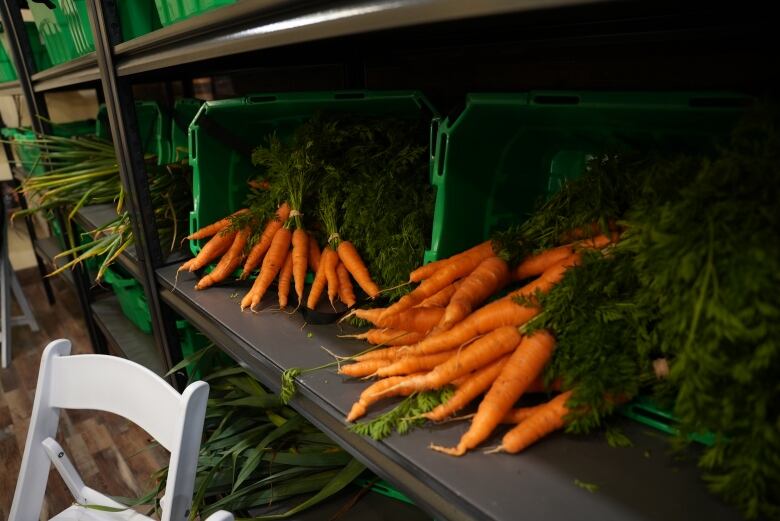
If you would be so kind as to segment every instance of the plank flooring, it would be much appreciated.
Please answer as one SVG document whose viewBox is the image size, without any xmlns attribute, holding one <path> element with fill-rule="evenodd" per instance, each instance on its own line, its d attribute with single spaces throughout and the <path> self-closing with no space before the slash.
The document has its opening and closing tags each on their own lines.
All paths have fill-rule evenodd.
<svg viewBox="0 0 780 521">
<path fill-rule="evenodd" d="M 13 359 L 10 368 L 0 370 L 0 521 L 8 518 L 17 478 L 28 427 L 42 349 L 49 341 L 58 338 L 69 338 L 73 343 L 75 354 L 91 352 L 91 346 L 81 317 L 77 297 L 63 281 L 55 280 L 57 304 L 49 307 L 39 280 L 32 280 L 22 284 L 41 328 L 41 332 L 33 333 L 26 327 L 18 326 L 13 328 Z M 58 439 L 88 486 L 110 495 L 137 497 L 152 486 L 151 474 L 167 463 L 169 455 L 164 449 L 156 446 L 149 448 L 150 437 L 142 430 L 124 419 L 113 414 L 93 411 L 64 411 L 60 419 Z M 40 519 L 47 519 L 72 504 L 73 499 L 56 471 L 52 470 L 49 477 L 46 498 Z"/>
</svg>

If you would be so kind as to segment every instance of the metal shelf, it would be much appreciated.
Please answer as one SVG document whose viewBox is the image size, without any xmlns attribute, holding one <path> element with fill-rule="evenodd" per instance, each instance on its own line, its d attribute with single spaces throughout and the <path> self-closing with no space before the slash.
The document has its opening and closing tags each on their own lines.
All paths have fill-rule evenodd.
<svg viewBox="0 0 780 521">
<path fill-rule="evenodd" d="M 289 0 L 260 0 L 249 2 L 239 2 L 173 25 L 116 46 L 115 50 L 118 60 L 117 72 L 121 76 L 136 74 L 183 64 L 252 51 L 364 33 L 442 22 L 579 5 L 600 3 L 596 0 L 532 0 L 521 2 L 514 0 L 404 0 L 394 1 L 374 0 L 358 2 L 296 2 Z"/>
<path fill-rule="evenodd" d="M 343 378 L 330 369 L 305 375 L 299 383 L 299 393 L 292 404 L 306 417 L 382 477 L 394 483 L 430 514 L 442 519 L 487 519 L 512 520 L 524 518 L 617 520 L 684 519 L 736 520 L 741 517 L 708 493 L 695 465 L 671 460 L 665 437 L 627 420 L 617 420 L 634 443 L 634 448 L 619 449 L 609 447 L 602 437 L 556 435 L 519 455 L 487 455 L 478 450 L 461 458 L 446 457 L 427 448 L 432 441 L 445 445 L 456 444 L 466 425 L 457 422 L 424 428 L 402 437 L 396 435 L 380 443 L 358 436 L 344 427 L 344 416 L 366 383 Z M 336 325 L 305 327 L 302 317 L 266 311 L 255 314 L 239 312 L 234 293 L 242 294 L 245 288 L 217 287 L 201 292 L 194 290 L 192 276 L 184 273 L 177 282 L 175 265 L 157 270 L 163 300 L 272 389 L 278 390 L 282 371 L 292 367 L 313 367 L 332 361 L 325 349 L 340 355 L 352 354 L 365 347 L 360 343 L 337 338 L 341 332 Z M 576 479 L 599 486 L 594 494 L 575 484 Z M 264 303 L 270 308 L 276 296 Z M 485 444 L 496 445 L 499 437 Z"/>
<path fill-rule="evenodd" d="M 157 374 L 162 376 L 165 372 L 163 363 L 160 357 L 152 336 L 139 330 L 122 312 L 118 299 L 115 295 L 109 295 L 95 302 L 91 306 L 96 323 L 108 340 L 109 348 L 116 354 L 145 366 Z"/>
<path fill-rule="evenodd" d="M 88 54 L 62 64 L 57 65 L 40 72 L 36 73 L 31 76 L 33 87 L 36 92 L 41 92 L 68 87 L 74 87 L 89 83 L 98 81 L 100 78 L 100 72 L 97 63 L 95 51 Z"/>
<path fill-rule="evenodd" d="M 21 94 L 21 89 L 19 81 L 10 81 L 6 82 L 0 83 L 0 96 L 18 95 Z"/>
<path fill-rule="evenodd" d="M 117 217 L 116 208 L 113 204 L 102 204 L 98 205 L 87 206 L 78 211 L 75 217 L 75 221 L 86 231 L 92 231 L 114 220 Z M 135 245 L 130 245 L 118 258 L 119 264 L 124 268 L 137 280 L 141 277 L 141 270 L 136 251 Z"/>
</svg>

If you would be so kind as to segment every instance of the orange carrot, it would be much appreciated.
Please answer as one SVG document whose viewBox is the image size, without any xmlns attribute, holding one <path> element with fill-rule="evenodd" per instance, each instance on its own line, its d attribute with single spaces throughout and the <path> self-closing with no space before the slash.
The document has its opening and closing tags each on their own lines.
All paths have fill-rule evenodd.
<svg viewBox="0 0 780 521">
<path fill-rule="evenodd" d="M 206 243 L 187 269 L 191 272 L 196 271 L 204 267 L 212 261 L 229 250 L 233 243 L 237 232 L 230 233 L 219 233 L 213 237 Z"/>
<path fill-rule="evenodd" d="M 292 235 L 292 265 L 295 288 L 299 303 L 303 303 L 303 293 L 308 264 L 309 235 L 301 228 L 296 228 Z"/>
<path fill-rule="evenodd" d="M 538 376 L 551 357 L 555 341 L 550 333 L 542 330 L 524 338 L 498 376 L 482 401 L 468 431 L 462 436 L 457 446 L 453 448 L 431 446 L 436 450 L 450 455 L 461 456 L 487 439 L 516 401 L 520 398 L 527 388 Z"/>
<path fill-rule="evenodd" d="M 338 244 L 337 249 L 338 255 L 341 261 L 358 284 L 369 297 L 374 298 L 379 294 L 380 289 L 372 279 L 368 270 L 354 245 L 348 241 L 341 240 Z"/>
<path fill-rule="evenodd" d="M 318 270 L 321 256 L 321 252 L 316 240 L 313 235 L 310 234 L 309 237 L 310 242 L 309 246 L 308 255 L 308 263 L 312 271 L 312 272 L 316 273 Z"/>
<path fill-rule="evenodd" d="M 576 242 L 576 247 L 583 249 L 601 249 L 612 243 L 618 242 L 619 238 L 619 234 L 616 232 L 612 232 L 611 236 L 600 235 L 587 239 Z"/>
<path fill-rule="evenodd" d="M 457 356 L 452 356 L 445 362 L 437 366 L 424 376 L 406 381 L 402 384 L 418 391 L 422 391 L 441 388 L 454 380 L 475 370 L 485 366 L 509 352 L 515 350 L 522 338 L 517 327 L 507 326 L 496 329 L 488 334 L 477 339 L 472 343 L 458 351 Z"/>
<path fill-rule="evenodd" d="M 423 416 L 432 421 L 441 421 L 449 417 L 467 405 L 475 398 L 487 390 L 498 376 L 509 359 L 509 355 L 506 355 L 486 366 L 465 377 L 463 381 L 456 384 L 456 390 L 447 402 L 441 404 Z"/>
<path fill-rule="evenodd" d="M 559 263 L 574 253 L 574 247 L 570 244 L 552 248 L 526 258 L 517 266 L 513 272 L 513 279 L 517 281 L 539 275 L 552 266 Z"/>
<path fill-rule="evenodd" d="M 540 404 L 540 405 L 510 409 L 504 416 L 500 422 L 504 424 L 517 424 L 526 420 L 536 412 L 542 409 L 547 404 Z"/>
<path fill-rule="evenodd" d="M 322 253 L 322 257 L 315 275 L 315 278 L 310 289 L 307 301 L 307 306 L 310 310 L 315 308 L 324 289 L 327 283 L 327 278 L 325 272 L 325 265 L 327 260 L 330 255 L 335 253 L 332 249 L 326 246 Z"/>
<path fill-rule="evenodd" d="M 414 306 L 425 300 L 456 280 L 469 274 L 478 266 L 483 259 L 493 255 L 492 250 L 489 254 L 486 247 L 472 250 L 469 254 L 455 258 L 434 273 L 411 292 L 405 295 L 395 303 L 386 309 L 385 315 L 389 316 Z"/>
<path fill-rule="evenodd" d="M 354 357 L 354 361 L 365 361 L 373 359 L 385 359 L 394 361 L 398 355 L 403 346 L 392 346 L 387 348 L 377 349 L 358 355 Z"/>
<path fill-rule="evenodd" d="M 338 294 L 339 280 L 337 273 L 337 267 L 339 260 L 338 254 L 328 246 L 327 249 L 329 249 L 331 253 L 323 260 L 325 273 L 328 289 L 328 297 L 332 307 L 335 298 Z"/>
<path fill-rule="evenodd" d="M 466 250 L 447 258 L 431 262 L 420 267 L 411 272 L 409 282 L 419 282 L 433 275 L 438 270 L 442 268 L 447 264 L 462 257 L 474 254 L 481 255 L 493 255 L 492 245 L 491 241 L 486 241 Z"/>
<path fill-rule="evenodd" d="M 186 239 L 191 240 L 195 240 L 204 239 L 215 235 L 229 226 L 231 222 L 231 218 L 242 214 L 248 212 L 248 209 L 241 209 L 227 217 L 209 225 L 203 227 L 187 236 Z"/>
<path fill-rule="evenodd" d="M 381 327 L 390 328 L 422 333 L 426 333 L 439 323 L 445 311 L 443 308 L 415 308 L 409 309 L 401 313 L 384 318 L 384 308 L 373 308 L 371 309 L 356 309 L 354 313 L 357 317 L 371 322 L 375 325 Z"/>
<path fill-rule="evenodd" d="M 527 448 L 540 439 L 551 433 L 564 427 L 566 417 L 570 412 L 566 404 L 571 396 L 571 390 L 560 394 L 539 408 L 527 419 L 505 434 L 499 447 L 491 452 L 500 452 L 517 453 Z"/>
<path fill-rule="evenodd" d="M 453 295 L 460 286 L 462 281 L 459 280 L 450 285 L 447 286 L 435 294 L 419 303 L 416 307 L 446 307 L 449 303 Z"/>
<path fill-rule="evenodd" d="M 244 228 L 236 234 L 232 244 L 226 254 L 220 260 L 216 267 L 208 274 L 200 279 L 195 288 L 201 290 L 209 287 L 214 284 L 222 281 L 229 277 L 240 264 L 243 256 L 243 251 L 250 234 L 249 228 Z"/>
<path fill-rule="evenodd" d="M 408 376 L 401 376 L 384 379 L 376 382 L 364 390 L 361 394 L 357 402 L 354 403 L 346 419 L 348 422 L 352 422 L 366 414 L 368 407 L 382 398 L 400 395 L 404 393 L 400 390 L 396 393 L 379 396 L 380 393 L 414 375 Z"/>
<path fill-rule="evenodd" d="M 293 259 L 292 252 L 288 252 L 286 259 L 279 274 L 278 287 L 278 297 L 280 309 L 284 309 L 288 302 L 289 293 L 293 271 Z"/>
<path fill-rule="evenodd" d="M 266 255 L 263 260 L 259 274 L 250 290 L 241 302 L 241 309 L 243 310 L 250 307 L 253 311 L 260 302 L 271 283 L 276 277 L 282 267 L 289 249 L 291 240 L 291 231 L 286 228 L 280 228 L 274 235 L 271 245 Z"/>
<path fill-rule="evenodd" d="M 388 346 L 404 346 L 416 343 L 425 336 L 421 333 L 417 332 L 386 328 L 375 328 L 367 331 L 361 334 L 349 336 L 355 338 L 365 340 L 370 343 L 375 345 L 380 344 Z"/>
<path fill-rule="evenodd" d="M 393 376 L 407 375 L 418 372 L 428 371 L 445 362 L 450 358 L 457 355 L 457 350 L 453 350 L 430 355 L 414 356 L 405 356 L 387 366 L 381 367 L 376 371 L 375 376 L 382 378 Z"/>
<path fill-rule="evenodd" d="M 339 281 L 339 299 L 348 307 L 352 307 L 356 302 L 356 298 L 350 276 L 348 271 L 342 262 L 340 262 L 337 267 L 337 273 Z"/>
<path fill-rule="evenodd" d="M 561 235 L 561 242 L 569 242 L 582 239 L 586 239 L 603 233 L 603 229 L 601 223 L 597 222 L 594 222 L 589 225 L 575 228 Z M 607 228 L 612 232 L 620 230 L 617 223 L 614 219 L 610 219 L 607 224 Z"/>
<path fill-rule="evenodd" d="M 373 374 L 380 368 L 393 363 L 393 360 L 378 358 L 376 359 L 368 360 L 341 366 L 338 372 L 341 374 L 353 377 L 365 377 Z"/>
<path fill-rule="evenodd" d="M 277 209 L 275 218 L 270 220 L 266 225 L 260 237 L 250 251 L 244 264 L 241 279 L 245 280 L 259 264 L 269 248 L 275 234 L 283 225 L 288 218 L 290 211 L 289 205 L 285 202 Z"/>
<path fill-rule="evenodd" d="M 509 267 L 503 259 L 497 256 L 492 256 L 482 261 L 472 273 L 467 276 L 452 297 L 439 324 L 440 329 L 447 330 L 470 314 L 474 308 L 492 295 L 509 281 Z"/>
</svg>

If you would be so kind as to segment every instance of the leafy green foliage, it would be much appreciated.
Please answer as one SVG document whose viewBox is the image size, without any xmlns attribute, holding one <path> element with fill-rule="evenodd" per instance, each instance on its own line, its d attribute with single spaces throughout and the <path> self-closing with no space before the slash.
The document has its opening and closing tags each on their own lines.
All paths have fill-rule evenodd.
<svg viewBox="0 0 780 521">
<path fill-rule="evenodd" d="M 449 386 L 442 389 L 415 393 L 406 397 L 394 408 L 368 421 L 354 424 L 350 427 L 352 431 L 379 441 L 389 436 L 394 432 L 403 435 L 415 428 L 425 423 L 425 419 L 420 416 L 429 412 L 439 405 L 447 401 L 455 391 Z"/>
</svg>

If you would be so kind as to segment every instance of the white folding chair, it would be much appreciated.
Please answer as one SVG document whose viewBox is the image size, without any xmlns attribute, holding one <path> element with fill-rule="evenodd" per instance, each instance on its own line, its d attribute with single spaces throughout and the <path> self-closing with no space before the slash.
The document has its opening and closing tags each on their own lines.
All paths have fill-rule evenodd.
<svg viewBox="0 0 780 521">
<path fill-rule="evenodd" d="M 133 422 L 142 428 L 171 453 L 165 494 L 161 501 L 162 521 L 186 521 L 190 512 L 199 449 L 209 388 L 205 382 L 194 382 L 180 394 L 156 374 L 142 366 L 123 358 L 101 355 L 82 355 L 70 356 L 71 342 L 62 338 L 51 342 L 44 350 L 24 453 L 10 514 L 9 521 L 39 521 L 50 465 L 54 465 L 75 499 L 75 504 L 51 519 L 59 521 L 147 521 L 151 519 L 130 509 L 111 512 L 80 506 L 92 504 L 121 509 L 125 506 L 85 485 L 62 448 L 55 439 L 60 409 L 90 409 L 115 413 Z M 207 521 L 233 521 L 233 515 L 223 511 L 211 515 Z"/>
</svg>

